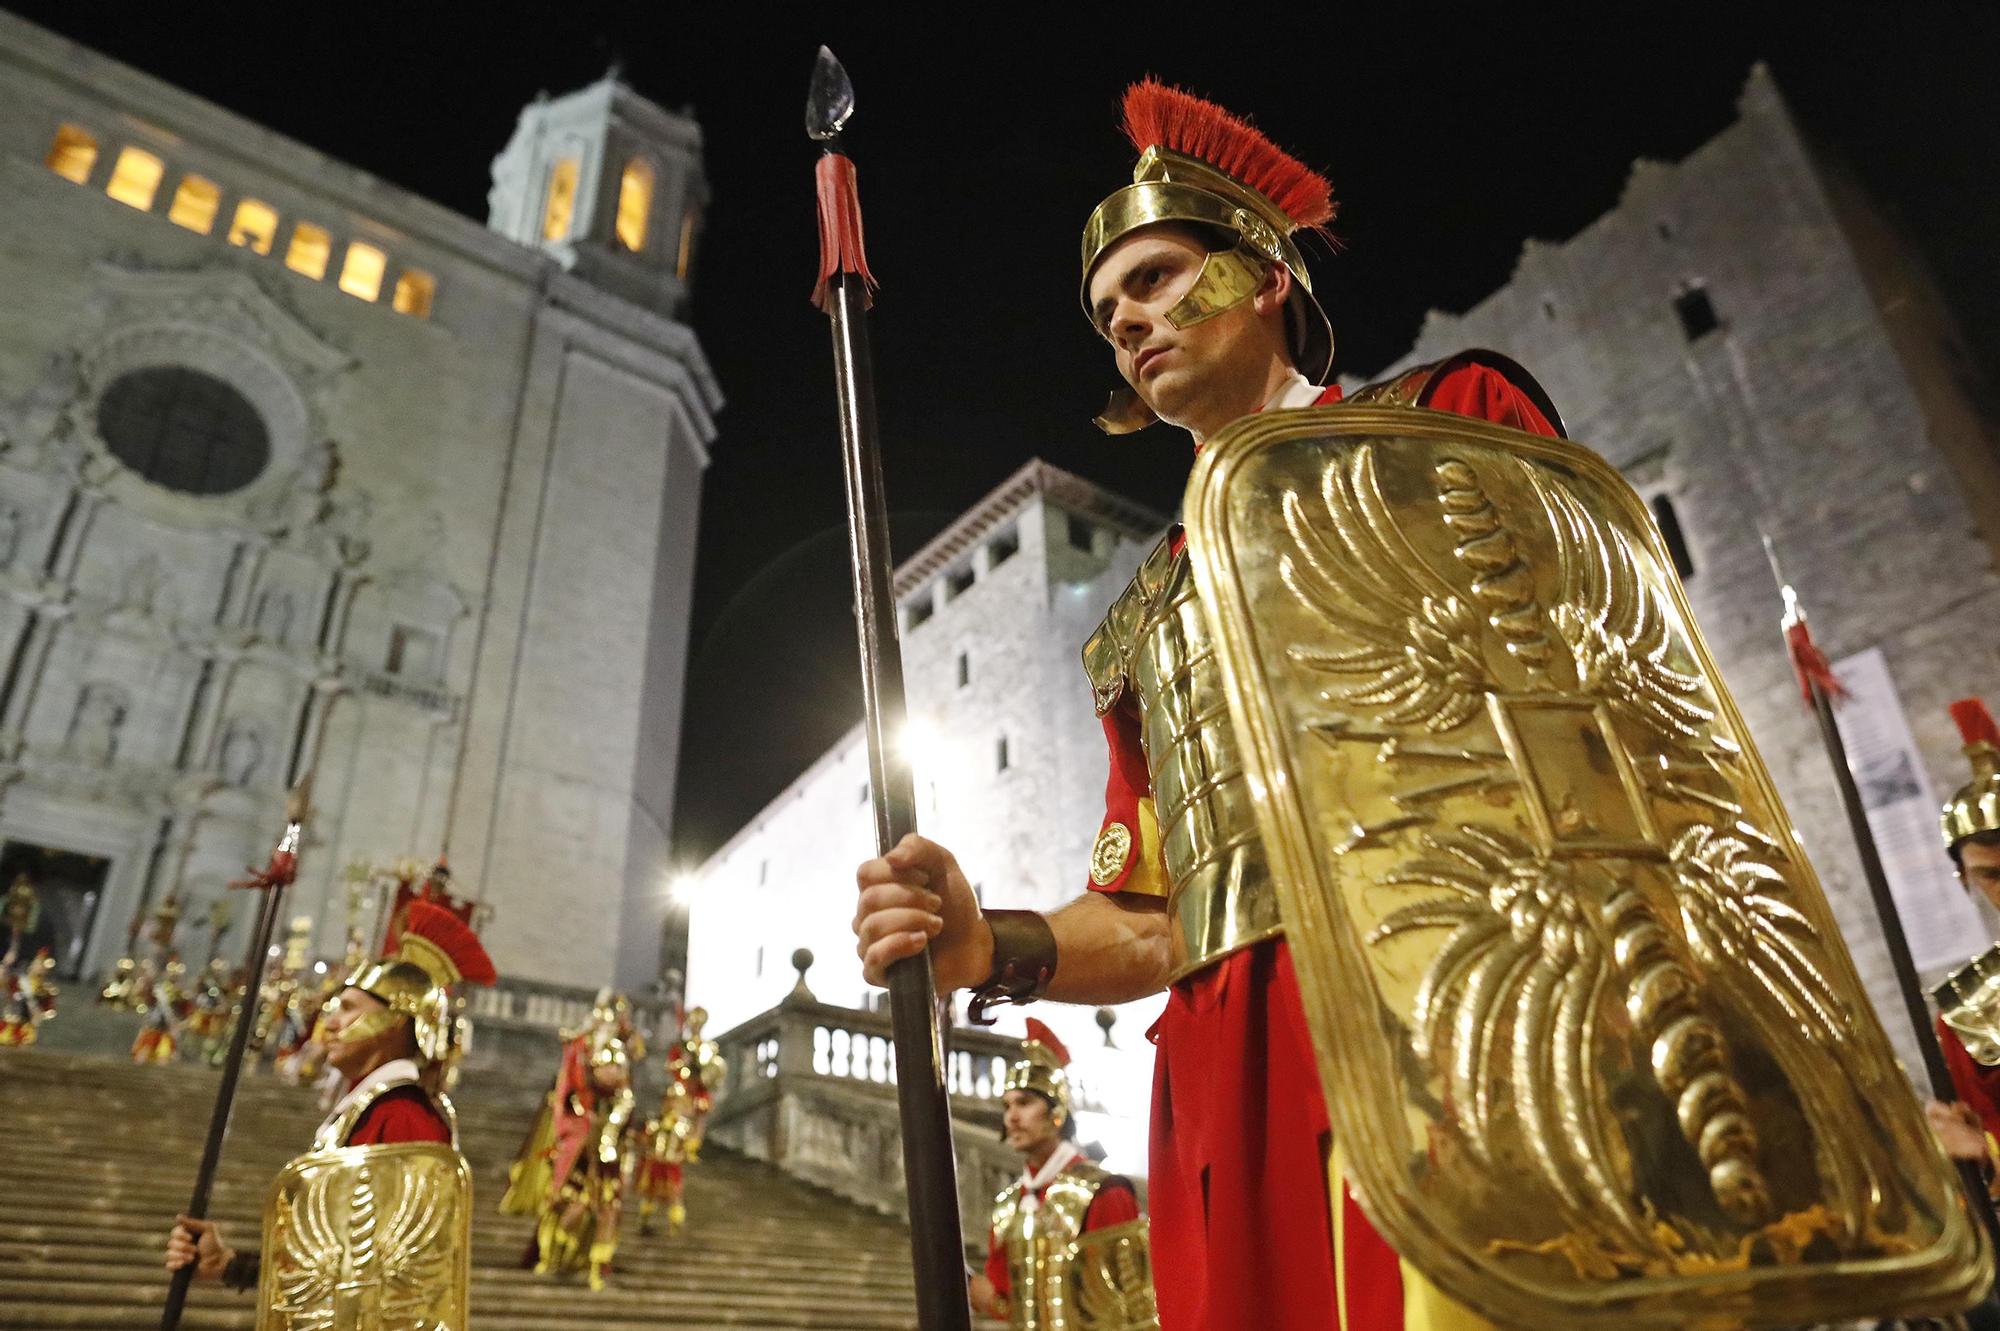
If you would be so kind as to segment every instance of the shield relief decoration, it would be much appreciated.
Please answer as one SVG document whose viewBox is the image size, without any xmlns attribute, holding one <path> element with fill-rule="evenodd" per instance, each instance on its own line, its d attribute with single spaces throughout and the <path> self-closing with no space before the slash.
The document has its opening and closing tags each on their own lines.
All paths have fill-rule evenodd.
<svg viewBox="0 0 2000 1331">
<path fill-rule="evenodd" d="M 1253 415 L 1211 440 L 1198 459 L 1184 503 L 1193 568 L 1221 663 L 1334 1125 L 1356 1194 L 1390 1244 L 1450 1296 L 1507 1327 L 1772 1327 L 1868 1313 L 1956 1311 L 1982 1295 L 1992 1257 L 1870 1006 L 1809 863 L 1700 635 L 1648 511 L 1612 466 L 1576 445 L 1419 408 L 1339 406 Z"/>
</svg>

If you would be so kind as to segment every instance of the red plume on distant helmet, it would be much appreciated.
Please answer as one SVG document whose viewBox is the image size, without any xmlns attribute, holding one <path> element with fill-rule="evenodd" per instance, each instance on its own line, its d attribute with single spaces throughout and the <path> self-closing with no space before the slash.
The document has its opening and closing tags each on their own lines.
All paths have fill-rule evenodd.
<svg viewBox="0 0 2000 1331">
<path fill-rule="evenodd" d="M 1961 734 L 1965 754 L 1972 768 L 1972 779 L 1947 802 L 1941 813 L 1942 834 L 1947 848 L 1956 856 L 1961 842 L 1974 835 L 2000 833 L 2000 729 L 1981 699 L 1967 698 L 1949 704 L 1949 711 Z"/>
<path fill-rule="evenodd" d="M 1046 1024 L 1035 1018 L 1029 1018 L 1026 1023 L 1027 1029 L 1027 1041 L 1040 1044 L 1047 1050 L 1057 1066 L 1066 1068 L 1072 1058 L 1066 1047 L 1050 1028 Z"/>
<path fill-rule="evenodd" d="M 1047 1097 L 1062 1118 L 1066 1119 L 1071 1111 L 1069 1078 L 1066 1069 L 1070 1060 L 1069 1051 L 1052 1030 L 1038 1019 L 1030 1018 L 1027 1022 L 1027 1036 L 1023 1043 L 1020 1058 L 1010 1066 L 1002 1091 L 1021 1090 L 1032 1091 Z"/>
<path fill-rule="evenodd" d="M 1949 711 L 1961 734 L 1963 744 L 1968 747 L 1982 743 L 2000 747 L 2000 728 L 1981 699 L 1965 698 L 1949 704 Z"/>
<path fill-rule="evenodd" d="M 424 967 L 443 985 L 462 981 L 489 986 L 497 980 L 497 973 L 488 954 L 472 929 L 450 910 L 425 900 L 411 900 L 398 950 L 402 956 Z M 448 973 L 435 963 L 440 959 L 450 967 Z"/>
<path fill-rule="evenodd" d="M 1247 120 L 1210 101 L 1151 77 L 1129 87 L 1123 101 L 1123 130 L 1136 149 L 1163 148 L 1206 163 L 1263 196 L 1298 227 L 1323 227 L 1336 213 L 1330 181 L 1284 150 Z"/>
</svg>

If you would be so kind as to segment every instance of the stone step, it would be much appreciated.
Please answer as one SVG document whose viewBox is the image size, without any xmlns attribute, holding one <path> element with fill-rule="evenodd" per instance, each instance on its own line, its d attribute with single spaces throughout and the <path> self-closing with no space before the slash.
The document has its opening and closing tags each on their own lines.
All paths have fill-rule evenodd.
<svg viewBox="0 0 2000 1331">
<path fill-rule="evenodd" d="M 491 1210 L 539 1102 L 517 1092 L 487 1098 L 472 1084 L 457 1094 L 462 1146 L 475 1173 L 472 1306 L 480 1331 L 635 1331 L 665 1326 L 814 1331 L 907 1331 L 915 1322 L 906 1232 L 900 1224 L 792 1179 L 769 1166 L 714 1147 L 686 1176 L 691 1228 L 679 1237 L 639 1236 L 633 1208 L 607 1290 L 593 1293 L 580 1279 L 552 1280 L 519 1268 L 533 1221 Z M 0 1122 L 7 1125 L 8 1147 L 0 1163 L 0 1331 L 118 1331 L 156 1327 L 166 1280 L 159 1264 L 166 1224 L 187 1198 L 218 1079 L 213 1070 L 189 1066 L 147 1067 L 32 1051 L 0 1051 Z M 241 1085 L 210 1210 L 234 1243 L 254 1242 L 271 1177 L 305 1145 L 321 1117 L 311 1092 L 256 1074 Z M 183 1324 L 190 1331 L 254 1331 L 254 1297 L 197 1286 Z"/>
</svg>

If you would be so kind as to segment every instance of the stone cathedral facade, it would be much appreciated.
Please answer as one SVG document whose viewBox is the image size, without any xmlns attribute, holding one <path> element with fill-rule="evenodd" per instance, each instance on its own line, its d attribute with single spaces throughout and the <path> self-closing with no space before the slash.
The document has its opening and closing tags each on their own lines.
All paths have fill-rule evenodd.
<svg viewBox="0 0 2000 1331">
<path fill-rule="evenodd" d="M 1617 207 L 1570 240 L 1527 243 L 1511 281 L 1467 313 L 1432 315 L 1400 368 L 1482 345 L 1515 356 L 1546 384 L 1574 437 L 1605 452 L 1649 501 L 1677 554 L 1699 622 L 1783 792 L 1889 1030 L 1913 1068 L 1916 1055 L 1815 726 L 1802 707 L 1778 631 L 1781 600 L 1759 537 L 1769 534 L 1833 658 L 1879 647 L 1938 798 L 1965 779 L 1945 703 L 1972 692 L 2000 701 L 2000 447 L 1954 367 L 1962 361 L 1949 319 L 1919 267 L 1835 166 L 1814 153 L 1761 68 L 1748 81 L 1736 123 L 1680 163 L 1639 162 Z M 920 825 L 956 850 L 992 905 L 1049 907 L 1083 889 L 1088 841 L 1100 821 L 1104 758 L 1077 651 L 1156 534 L 1126 513 L 1098 564 L 1080 568 L 1064 547 L 1070 524 L 1119 507 L 1103 492 L 1081 509 L 1074 490 L 1043 489 L 1022 500 L 1021 541 L 1062 557 L 1020 561 L 989 576 L 973 535 L 989 529 L 1004 486 L 942 538 L 957 564 L 921 553 L 899 580 L 910 692 L 957 787 L 919 785 Z M 826 755 L 703 866 L 693 883 L 689 992 L 727 1023 L 778 1001 L 792 981 L 783 953 L 803 943 L 816 952 L 812 989 L 836 1003 L 866 1001 L 851 941 L 852 867 L 872 845 L 858 732 Z M 1088 1012 L 1047 1005 L 1074 1049 L 1089 1048 Z M 1917 828 L 1916 848 L 1954 887 L 1933 830 Z M 1007 736 L 1005 771 L 986 752 Z M 1145 1047 L 1121 1020 L 1124 1047 Z"/>
<path fill-rule="evenodd" d="M 0 872 L 32 871 L 43 883 L 45 930 L 65 972 L 91 974 L 122 952 L 130 922 L 168 897 L 183 903 L 182 948 L 199 960 L 204 907 L 271 848 L 289 783 L 315 769 L 314 820 L 288 915 L 312 916 L 320 954 L 338 956 L 346 919 L 345 867 L 449 850 L 458 888 L 492 908 L 486 938 L 502 973 L 516 980 L 641 985 L 656 974 L 699 488 L 721 396 L 683 311 L 706 195 L 699 126 L 641 99 L 614 79 L 529 107 L 494 165 L 489 220 L 483 226 L 22 21 L 0 15 L 0 292 Z"/>
</svg>

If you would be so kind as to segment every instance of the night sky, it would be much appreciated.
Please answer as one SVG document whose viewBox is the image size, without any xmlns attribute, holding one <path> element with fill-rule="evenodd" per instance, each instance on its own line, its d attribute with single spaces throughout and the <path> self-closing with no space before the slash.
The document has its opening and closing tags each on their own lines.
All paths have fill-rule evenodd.
<svg viewBox="0 0 2000 1331">
<path fill-rule="evenodd" d="M 695 861 L 727 837 L 859 717 L 827 325 L 806 303 L 816 252 L 804 95 L 816 44 L 829 43 L 851 71 L 859 100 L 847 147 L 859 166 L 870 259 L 883 286 L 873 323 L 888 488 L 900 557 L 1036 454 L 1168 512 L 1186 475 L 1186 438 L 1163 429 L 1115 444 L 1089 426 L 1113 372 L 1076 306 L 1076 238 L 1090 207 L 1128 177 L 1131 153 L 1114 126 L 1123 84 L 1154 72 L 1244 112 L 1335 181 L 1340 252 L 1317 257 L 1316 280 L 1341 344 L 1337 371 L 1368 374 L 1406 351 L 1426 309 L 1462 310 L 1507 280 L 1523 240 L 1567 238 L 1615 204 L 1634 158 L 1678 159 L 1727 126 L 1752 63 L 1765 60 L 1809 132 L 1842 156 L 1921 246 L 1970 336 L 1971 363 L 1991 381 L 2000 362 L 1999 9 L 1989 4 L 1772 6 L 1745 20 L 1742 5 L 1444 6 L 1310 7 L 1127 7 L 1138 18 L 1079 27 L 1071 6 L 962 7 L 897 24 L 793 16 L 775 7 L 667 4 L 137 5 L 115 0 L 12 1 L 15 12 L 482 221 L 490 161 L 537 90 L 564 93 L 600 77 L 615 59 L 637 91 L 700 118 L 714 198 L 697 264 L 692 319 L 728 397 L 706 482 L 677 828 L 678 854 Z"/>
</svg>

